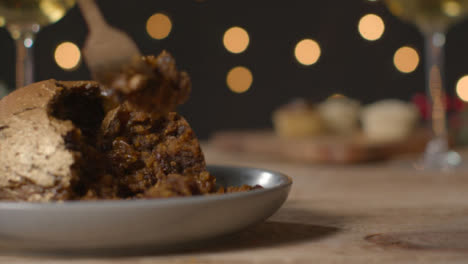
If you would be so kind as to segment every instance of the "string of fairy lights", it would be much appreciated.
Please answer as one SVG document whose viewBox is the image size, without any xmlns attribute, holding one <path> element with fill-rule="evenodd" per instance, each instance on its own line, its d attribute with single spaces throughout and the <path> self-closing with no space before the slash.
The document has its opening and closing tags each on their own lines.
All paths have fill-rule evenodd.
<svg viewBox="0 0 468 264">
<path fill-rule="evenodd" d="M 59 67 L 65 70 L 70 71 L 77 69 L 80 65 L 81 59 L 81 53 L 79 47 L 75 44 L 71 42 L 63 42 L 56 47 L 54 54 L 55 61 Z M 383 35 L 385 31 L 385 21 L 377 14 L 370 13 L 362 16 L 357 23 L 357 30 L 363 39 L 374 42 L 380 39 Z M 294 56 L 297 62 L 305 66 L 311 66 L 315 64 L 319 61 L 322 51 L 318 41 L 312 38 L 306 38 L 297 42 L 294 48 Z M 234 26 L 227 29 L 224 33 L 222 40 L 224 46 L 227 51 L 234 54 L 238 54 L 245 52 L 249 45 L 250 39 L 248 31 L 244 28 L 238 26 Z M 227 86 L 233 93 L 243 93 L 247 91 L 251 88 L 253 81 L 253 75 L 247 66 L 238 65 L 233 67 L 227 72 L 226 79 Z M 394 52 L 393 60 L 393 64 L 397 70 L 404 74 L 410 74 L 416 70 L 420 62 L 419 52 L 414 48 L 408 45 L 403 45 Z M 156 13 L 149 17 L 146 23 L 146 31 L 149 36 L 154 39 L 160 40 L 168 37 L 173 27 L 171 19 L 166 14 L 160 13 Z M 468 101 L 468 74 L 461 77 L 456 84 L 456 94 L 464 101 Z"/>
</svg>

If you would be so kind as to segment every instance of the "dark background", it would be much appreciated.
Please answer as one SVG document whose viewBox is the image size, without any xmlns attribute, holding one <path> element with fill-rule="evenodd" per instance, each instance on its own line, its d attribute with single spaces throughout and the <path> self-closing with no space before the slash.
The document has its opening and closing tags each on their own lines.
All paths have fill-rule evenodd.
<svg viewBox="0 0 468 264">
<path fill-rule="evenodd" d="M 381 3 L 361 0 L 313 1 L 290 0 L 286 1 L 214 0 L 197 1 L 193 0 L 164 1 L 146 0 L 98 0 L 99 5 L 109 23 L 125 31 L 135 40 L 144 54 L 157 54 L 163 49 L 170 51 L 176 58 L 179 68 L 188 71 L 192 78 L 193 88 L 191 100 L 180 108 L 181 113 L 188 119 L 200 137 L 206 138 L 214 131 L 222 129 L 262 128 L 271 126 L 270 116 L 273 109 L 295 97 L 306 97 L 317 101 L 322 100 L 334 93 L 341 93 L 366 103 L 385 98 L 398 98 L 409 100 L 414 93 L 424 92 L 424 75 L 421 61 L 416 71 L 409 74 L 400 73 L 393 65 L 393 54 L 399 47 L 406 45 L 414 47 L 421 56 L 423 49 L 423 39 L 415 28 L 391 16 Z M 63 41 L 71 41 L 82 47 L 88 30 L 76 6 L 60 22 L 42 29 L 38 36 L 34 50 L 36 62 L 36 81 L 51 78 L 66 80 L 89 79 L 89 73 L 84 62 L 76 71 L 64 71 L 55 64 L 53 53 L 56 46 Z M 453 94 L 456 81 L 468 72 L 468 23 L 464 22 L 451 28 L 448 34 L 446 58 L 447 68 L 446 81 L 447 93 Z M 5 29 L 0 28 L 0 78 L 10 87 L 14 87 L 14 43 Z M 247 66 L 252 71 L 254 80 L 250 90 L 242 94 L 235 94 L 228 89 L 225 81 L 227 73 L 233 66 Z M 382 17 L 386 27 L 382 38 L 373 42 L 365 40 L 358 33 L 357 26 L 359 19 L 367 13 L 375 13 Z M 313 38 L 320 44 L 322 51 L 319 61 L 311 66 L 302 66 L 294 59 L 294 46 L 304 38 Z M 250 43 L 246 51 L 240 54 L 229 53 L 222 44 L 222 38 L 225 31 L 232 26 L 241 26 L 249 32 Z M 146 32 L 146 20 L 156 12 L 166 13 L 171 19 L 174 26 L 168 38 L 161 40 L 151 39 Z"/>
</svg>

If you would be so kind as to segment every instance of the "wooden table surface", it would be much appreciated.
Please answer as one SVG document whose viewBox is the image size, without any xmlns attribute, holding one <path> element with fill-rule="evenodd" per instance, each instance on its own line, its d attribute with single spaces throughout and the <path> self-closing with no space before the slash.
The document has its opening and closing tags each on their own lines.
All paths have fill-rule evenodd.
<svg viewBox="0 0 468 264">
<path fill-rule="evenodd" d="M 260 167 L 283 172 L 291 176 L 294 182 L 289 199 L 277 213 L 265 222 L 230 237 L 214 242 L 210 247 L 188 252 L 179 252 L 168 254 L 116 257 L 96 256 L 92 257 L 22 256 L 0 256 L 0 263 L 87 263 L 91 264 L 124 263 L 233 263 L 283 263 L 287 264 L 304 263 L 468 263 L 468 173 L 457 172 L 449 174 L 431 173 L 416 170 L 407 166 L 404 161 L 396 161 L 344 166 L 315 165 L 285 162 L 252 155 L 225 153 L 205 144 L 204 148 L 208 163 Z M 468 161 L 468 151 L 463 150 L 462 154 Z"/>
</svg>

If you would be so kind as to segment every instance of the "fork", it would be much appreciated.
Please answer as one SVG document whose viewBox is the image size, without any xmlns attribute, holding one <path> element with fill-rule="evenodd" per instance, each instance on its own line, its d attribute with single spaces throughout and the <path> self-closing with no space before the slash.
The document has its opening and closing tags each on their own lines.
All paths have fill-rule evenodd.
<svg viewBox="0 0 468 264">
<path fill-rule="evenodd" d="M 137 67 L 146 71 L 150 72 L 147 65 L 141 60 L 141 54 L 138 48 L 131 38 L 123 32 L 109 25 L 105 20 L 94 0 L 78 0 L 78 4 L 82 14 L 88 26 L 89 32 L 84 45 L 83 50 L 84 58 L 93 78 L 105 85 L 110 85 L 119 73 L 127 66 Z"/>
</svg>

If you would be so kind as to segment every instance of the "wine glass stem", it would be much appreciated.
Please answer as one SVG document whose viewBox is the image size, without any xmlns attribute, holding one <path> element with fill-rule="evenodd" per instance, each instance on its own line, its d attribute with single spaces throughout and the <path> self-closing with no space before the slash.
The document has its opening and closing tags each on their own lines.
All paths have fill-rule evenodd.
<svg viewBox="0 0 468 264">
<path fill-rule="evenodd" d="M 427 93 L 430 100 L 431 122 L 433 137 L 427 144 L 422 163 L 423 168 L 442 170 L 449 170 L 459 165 L 460 161 L 459 157 L 456 153 L 449 151 L 448 136 L 446 122 L 445 99 L 445 92 L 443 88 L 444 58 L 444 54 L 445 34 L 440 31 L 431 31 L 425 34 L 426 81 Z"/>
<path fill-rule="evenodd" d="M 25 32 L 15 39 L 16 43 L 16 87 L 19 88 L 34 82 L 34 76 L 33 53 L 34 37 L 35 37 L 34 33 L 30 32 Z"/>
<path fill-rule="evenodd" d="M 446 114 L 445 107 L 445 94 L 443 86 L 444 62 L 444 50 L 445 34 L 442 32 L 430 32 L 425 34 L 425 41 L 426 63 L 425 67 L 426 77 L 426 87 L 429 100 L 430 100 L 431 120 L 432 131 L 435 137 L 446 142 L 447 140 Z"/>
</svg>

